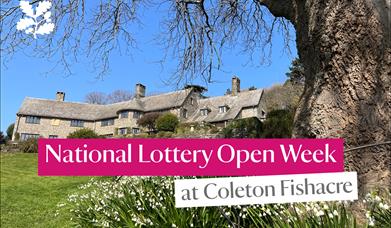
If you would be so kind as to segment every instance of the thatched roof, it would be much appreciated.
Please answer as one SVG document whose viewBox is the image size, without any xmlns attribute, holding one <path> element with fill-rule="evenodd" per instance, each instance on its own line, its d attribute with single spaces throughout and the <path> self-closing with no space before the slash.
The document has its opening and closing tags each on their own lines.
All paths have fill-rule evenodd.
<svg viewBox="0 0 391 228">
<path fill-rule="evenodd" d="M 191 116 L 189 118 L 186 122 L 208 122 L 212 123 L 215 122 L 219 122 L 227 120 L 235 119 L 243 108 L 250 107 L 254 107 L 259 105 L 260 103 L 263 91 L 261 88 L 256 90 L 242 91 L 235 96 L 229 95 L 207 98 L 199 100 L 199 109 Z M 227 112 L 219 113 L 219 106 L 227 106 L 228 108 Z M 209 111 L 208 115 L 205 116 L 201 115 L 201 109 L 208 109 Z"/>
<path fill-rule="evenodd" d="M 52 100 L 26 97 L 21 106 L 17 114 L 20 115 L 29 115 L 47 117 L 69 119 L 77 119 L 91 121 L 117 117 L 119 111 L 128 110 L 134 110 L 144 112 L 156 111 L 169 109 L 181 106 L 193 89 L 185 89 L 183 90 L 152 96 L 140 98 L 135 98 L 131 100 L 107 105 L 101 105 L 84 103 L 70 102 Z"/>
</svg>

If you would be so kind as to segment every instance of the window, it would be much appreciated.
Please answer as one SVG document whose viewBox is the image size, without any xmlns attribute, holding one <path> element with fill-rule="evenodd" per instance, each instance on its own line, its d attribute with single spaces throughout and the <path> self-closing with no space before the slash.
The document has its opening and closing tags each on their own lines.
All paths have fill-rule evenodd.
<svg viewBox="0 0 391 228">
<path fill-rule="evenodd" d="M 70 126 L 73 127 L 83 127 L 84 125 L 84 121 L 80 120 L 71 120 L 71 122 Z"/>
<path fill-rule="evenodd" d="M 22 133 L 21 132 L 20 139 L 23 141 L 31 138 L 35 138 L 35 139 L 39 138 L 40 135 L 38 134 Z"/>
<path fill-rule="evenodd" d="M 26 119 L 26 121 L 24 122 L 34 124 L 39 124 L 40 122 L 40 117 L 34 116 L 27 116 Z"/>
<path fill-rule="evenodd" d="M 128 118 L 129 114 L 129 112 L 127 111 L 122 111 L 120 112 L 120 116 L 121 120 L 123 118 Z"/>
<path fill-rule="evenodd" d="M 187 109 L 183 109 L 182 112 L 182 116 L 183 118 L 187 118 Z"/>
<path fill-rule="evenodd" d="M 207 109 L 201 109 L 200 111 L 202 116 L 207 116 L 209 112 L 209 110 Z"/>
<path fill-rule="evenodd" d="M 121 135 L 126 135 L 127 133 L 127 128 L 119 128 L 118 130 L 118 134 Z"/>
<path fill-rule="evenodd" d="M 60 119 L 52 119 L 51 121 L 51 125 L 54 126 L 59 126 L 60 124 Z"/>
<path fill-rule="evenodd" d="M 141 113 L 136 111 L 134 111 L 133 114 L 133 118 L 135 119 L 139 119 L 141 117 Z"/>
<path fill-rule="evenodd" d="M 138 128 L 132 128 L 132 134 L 139 134 L 140 133 L 140 129 Z"/>
<path fill-rule="evenodd" d="M 58 138 L 58 135 L 49 135 L 48 139 L 49 138 L 50 139 L 54 139 Z"/>
<path fill-rule="evenodd" d="M 227 106 L 219 106 L 219 113 L 223 113 L 227 112 L 228 108 Z"/>
<path fill-rule="evenodd" d="M 107 120 L 102 120 L 101 123 L 102 128 L 104 126 L 109 126 L 114 125 L 114 119 L 105 119 Z"/>
<path fill-rule="evenodd" d="M 190 104 L 193 105 L 194 104 L 194 100 L 191 96 L 190 100 Z"/>
</svg>

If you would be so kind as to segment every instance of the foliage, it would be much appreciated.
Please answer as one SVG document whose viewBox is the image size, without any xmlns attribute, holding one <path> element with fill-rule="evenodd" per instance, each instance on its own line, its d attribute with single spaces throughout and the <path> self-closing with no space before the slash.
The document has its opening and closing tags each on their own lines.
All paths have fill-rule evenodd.
<svg viewBox="0 0 391 228">
<path fill-rule="evenodd" d="M 368 193 L 363 201 L 365 204 L 367 210 L 366 215 L 367 221 L 370 226 L 385 227 L 391 227 L 391 189 L 387 189 L 385 192 L 379 191 L 374 191 L 370 193 Z"/>
<path fill-rule="evenodd" d="M 93 180 L 80 188 L 84 191 L 77 195 L 70 195 L 68 202 L 72 206 L 73 218 L 81 227 L 101 226 L 106 227 L 137 227 L 142 226 L 165 227 L 187 227 L 192 225 L 195 227 L 222 227 L 225 222 L 216 208 L 211 207 L 207 208 L 194 208 L 186 209 L 176 208 L 173 198 L 174 191 L 172 177 L 122 177 L 118 182 L 110 180 L 100 181 Z"/>
<path fill-rule="evenodd" d="M 156 127 L 158 131 L 169 131 L 174 132 L 179 123 L 177 116 L 171 113 L 168 112 L 164 114 L 157 118 L 156 123 Z"/>
<path fill-rule="evenodd" d="M 3 133 L 4 132 L 0 131 L 0 144 L 4 144 L 6 142 L 6 138 Z"/>
<path fill-rule="evenodd" d="M 19 144 L 20 150 L 24 153 L 38 153 L 38 139 L 33 138 L 29 138 L 29 139 L 22 141 Z"/>
<path fill-rule="evenodd" d="M 12 137 L 14 129 L 14 123 L 13 123 L 9 125 L 6 131 L 7 135 L 7 139 L 10 140 L 12 139 Z"/>
<path fill-rule="evenodd" d="M 300 84 L 304 84 L 305 79 L 304 72 L 304 67 L 299 58 L 295 58 L 292 62 L 290 67 L 289 68 L 289 72 L 285 74 L 289 79 L 289 81 L 295 84 L 297 83 Z"/>
<path fill-rule="evenodd" d="M 173 132 L 169 131 L 159 131 L 156 135 L 157 138 L 173 138 L 171 137 L 175 134 Z"/>
<path fill-rule="evenodd" d="M 294 115 L 294 111 L 292 110 L 273 110 L 267 114 L 266 120 L 263 123 L 263 128 L 262 137 L 265 138 L 290 138 L 292 134 Z"/>
<path fill-rule="evenodd" d="M 15 133 L 15 141 L 19 141 L 20 137 L 20 135 L 17 131 L 17 133 Z"/>
<path fill-rule="evenodd" d="M 161 113 L 155 112 L 150 112 L 152 113 L 147 113 L 143 115 L 140 119 L 137 120 L 137 124 L 140 126 L 147 128 L 149 132 L 153 132 L 156 131 L 156 121 L 161 115 Z"/>
<path fill-rule="evenodd" d="M 356 218 L 350 207 L 350 202 L 343 201 L 282 204 L 218 207 L 194 208 L 175 208 L 173 184 L 175 178 L 171 177 L 123 177 L 118 181 L 110 180 L 98 181 L 94 180 L 82 186 L 79 194 L 70 195 L 67 203 L 71 209 L 74 221 L 81 227 L 101 226 L 114 227 L 128 227 L 143 226 L 166 227 L 226 227 L 230 226 L 243 227 L 341 227 L 357 227 Z M 378 203 L 374 206 L 381 216 L 389 212 L 389 208 L 384 199 L 378 197 Z M 381 225 L 379 221 L 376 225 Z"/>
<path fill-rule="evenodd" d="M 79 129 L 71 133 L 66 137 L 68 138 L 101 138 L 100 136 L 91 129 L 87 128 L 81 128 L 83 129 Z"/>
<path fill-rule="evenodd" d="M 72 223 L 69 210 L 64 210 L 60 216 L 56 215 L 57 205 L 66 200 L 68 195 L 77 190 L 77 186 L 88 182 L 91 177 L 63 176 L 57 176 L 45 177 L 37 175 L 38 155 L 29 153 L 0 153 L 1 159 L 1 176 L 0 181 L 1 191 L 0 195 L 1 199 L 1 223 L 0 227 L 29 227 L 33 228 L 46 227 L 72 227 Z"/>
<path fill-rule="evenodd" d="M 224 138 L 260 138 L 262 132 L 263 126 L 263 124 L 256 118 L 247 118 L 245 119 L 241 119 L 232 121 L 229 125 L 222 130 L 222 135 L 223 133 Z"/>
<path fill-rule="evenodd" d="M 215 134 L 219 132 L 219 130 L 214 124 L 206 123 L 181 123 L 177 126 L 176 133 L 178 135 L 199 135 L 211 133 L 209 134 Z"/>
<path fill-rule="evenodd" d="M 295 109 L 298 105 L 300 98 L 304 88 L 302 84 L 293 83 L 288 80 L 282 85 L 278 84 L 271 87 L 265 90 L 263 95 L 264 107 L 267 112 L 278 109 Z"/>
</svg>

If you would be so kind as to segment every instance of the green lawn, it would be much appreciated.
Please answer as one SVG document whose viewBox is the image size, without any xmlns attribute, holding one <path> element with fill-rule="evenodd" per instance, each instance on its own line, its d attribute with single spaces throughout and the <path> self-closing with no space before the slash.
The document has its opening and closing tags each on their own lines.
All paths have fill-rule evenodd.
<svg viewBox="0 0 391 228">
<path fill-rule="evenodd" d="M 39 177 L 37 174 L 37 154 L 11 153 L 9 154 L 1 153 L 1 227 L 68 227 L 72 225 L 68 215 L 63 213 L 58 216 L 55 215 L 58 203 L 66 201 L 68 194 L 77 191 L 77 186 L 87 182 L 90 177 Z"/>
</svg>

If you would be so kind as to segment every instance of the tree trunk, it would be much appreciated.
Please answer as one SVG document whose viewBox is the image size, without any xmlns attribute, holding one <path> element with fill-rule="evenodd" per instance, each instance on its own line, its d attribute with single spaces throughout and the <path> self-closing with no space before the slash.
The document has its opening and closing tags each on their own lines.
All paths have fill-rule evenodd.
<svg viewBox="0 0 391 228">
<path fill-rule="evenodd" d="M 297 38 L 296 42 L 299 56 L 305 66 L 305 89 L 295 117 L 294 137 L 322 138 L 343 138 L 345 142 L 345 149 L 373 143 L 391 140 L 391 40 L 390 1 L 386 0 L 294 0 L 290 1 L 279 0 L 277 1 L 262 1 L 274 15 L 282 15 L 292 22 L 296 30 Z M 391 188 L 391 145 L 383 145 L 344 153 L 348 170 L 358 171 L 360 195 L 376 186 Z M 289 3 L 290 7 L 276 7 L 278 1 L 285 4 Z M 273 2 L 272 6 L 267 2 Z"/>
</svg>

